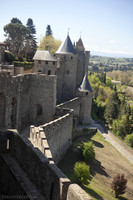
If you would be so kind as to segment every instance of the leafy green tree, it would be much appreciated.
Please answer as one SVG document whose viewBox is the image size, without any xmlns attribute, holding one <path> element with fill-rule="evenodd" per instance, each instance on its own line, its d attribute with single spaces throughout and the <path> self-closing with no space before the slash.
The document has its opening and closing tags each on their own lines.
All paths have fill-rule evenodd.
<svg viewBox="0 0 133 200">
<path fill-rule="evenodd" d="M 92 142 L 82 142 L 79 147 L 79 150 L 81 155 L 85 161 L 90 161 L 94 159 L 95 157 L 95 153 L 94 149 L 93 144 Z"/>
<path fill-rule="evenodd" d="M 111 88 L 113 88 L 113 84 L 111 80 L 111 78 L 107 77 L 106 80 L 106 85 L 110 87 Z"/>
<path fill-rule="evenodd" d="M 74 166 L 74 173 L 80 183 L 81 182 L 82 184 L 86 184 L 90 176 L 90 167 L 83 162 L 76 162 Z"/>
<path fill-rule="evenodd" d="M 50 25 L 47 25 L 46 29 L 46 33 L 45 36 L 52 36 L 53 35 L 52 30 Z"/>
<path fill-rule="evenodd" d="M 126 136 L 126 141 L 132 148 L 133 146 L 133 133 Z"/>
<path fill-rule="evenodd" d="M 108 103 L 106 104 L 104 116 L 107 123 L 111 124 L 113 120 L 114 119 L 118 118 L 119 110 L 120 102 L 118 97 L 117 92 L 113 92 L 110 97 Z"/>
<path fill-rule="evenodd" d="M 12 24 L 12 22 L 8 24 L 5 26 L 4 27 L 5 36 L 7 37 L 6 41 L 4 42 L 7 44 L 9 51 L 11 51 L 15 56 L 16 57 L 20 57 L 21 55 L 21 51 L 23 50 L 25 41 L 26 41 L 26 38 L 29 33 L 29 30 L 21 23 L 19 21 L 19 24 L 17 19 L 15 23 L 15 21 L 14 19 Z"/>
<path fill-rule="evenodd" d="M 121 194 L 124 194 L 126 190 L 127 184 L 127 178 L 126 180 L 124 174 L 117 174 L 113 179 L 111 184 L 111 188 L 113 189 L 115 193 L 115 197 L 117 197 Z"/>
<path fill-rule="evenodd" d="M 121 118 L 121 119 L 114 120 L 112 126 L 113 130 L 115 133 L 123 138 L 128 134 L 130 134 L 130 130 L 131 132 L 130 127 L 130 122 L 129 118 L 125 115 L 124 114 Z"/>
<path fill-rule="evenodd" d="M 45 36 L 40 43 L 39 49 L 42 50 L 47 50 L 51 52 L 53 54 L 56 52 L 61 44 L 61 41 L 59 40 L 54 39 L 54 36 L 53 38 L 50 34 L 49 36 Z"/>
</svg>

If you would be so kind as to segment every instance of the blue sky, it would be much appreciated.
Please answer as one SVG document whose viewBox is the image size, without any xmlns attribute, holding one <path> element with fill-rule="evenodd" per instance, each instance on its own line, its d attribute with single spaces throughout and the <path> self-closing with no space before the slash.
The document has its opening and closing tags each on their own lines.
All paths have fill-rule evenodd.
<svg viewBox="0 0 133 200">
<path fill-rule="evenodd" d="M 34 23 L 36 27 L 37 32 L 36 36 L 39 42 L 45 34 L 47 24 L 50 24 L 53 32 L 53 36 L 57 39 L 64 41 L 67 34 L 68 28 L 70 28 L 69 34 L 72 41 L 77 41 L 81 35 L 85 48 L 93 53 L 97 54 L 101 53 L 106 53 L 110 55 L 116 55 L 133 56 L 133 0 L 54 0 L 49 1 L 43 0 L 8 0 L 0 2 L 1 11 L 0 12 L 0 42 L 4 41 L 4 34 L 3 27 L 10 22 L 13 17 L 16 17 L 20 19 L 25 26 L 28 18 L 32 18 Z"/>
</svg>

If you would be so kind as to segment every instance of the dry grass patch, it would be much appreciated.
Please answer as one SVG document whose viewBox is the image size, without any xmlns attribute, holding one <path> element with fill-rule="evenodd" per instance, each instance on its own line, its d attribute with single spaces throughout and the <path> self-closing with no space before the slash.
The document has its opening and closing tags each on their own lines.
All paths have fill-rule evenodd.
<svg viewBox="0 0 133 200">
<path fill-rule="evenodd" d="M 79 161 L 78 150 L 77 146 L 78 146 L 81 141 L 86 142 L 91 141 L 95 144 L 94 145 L 96 156 L 94 161 L 88 163 L 89 166 L 90 164 L 90 171 L 91 175 L 88 181 L 88 185 L 79 185 L 93 198 L 91 199 L 106 200 L 113 200 L 118 199 L 113 197 L 112 191 L 110 186 L 111 182 L 111 178 L 113 178 L 116 174 L 121 173 L 125 174 L 125 178 L 128 180 L 126 193 L 119 198 L 119 199 L 123 200 L 133 200 L 133 165 L 125 158 L 111 145 L 106 141 L 104 139 L 99 133 L 94 134 L 96 135 L 91 135 L 79 137 L 73 140 L 73 146 L 69 149 L 67 153 L 64 157 L 59 164 L 59 166 L 64 173 L 70 178 L 72 182 L 76 182 L 76 178 L 73 172 L 73 169 L 75 162 Z"/>
</svg>

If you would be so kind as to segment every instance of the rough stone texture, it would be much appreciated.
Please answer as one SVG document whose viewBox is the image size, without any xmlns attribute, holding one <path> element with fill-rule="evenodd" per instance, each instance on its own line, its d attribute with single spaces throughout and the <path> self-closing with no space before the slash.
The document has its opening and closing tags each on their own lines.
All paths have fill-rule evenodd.
<svg viewBox="0 0 133 200">
<path fill-rule="evenodd" d="M 56 113 L 58 110 L 62 110 L 63 108 L 67 108 L 75 110 L 74 111 L 73 120 L 73 124 L 74 126 L 78 125 L 79 121 L 80 106 L 80 98 L 78 97 L 75 98 L 70 100 L 66 102 L 60 104 L 56 106 Z"/>
<path fill-rule="evenodd" d="M 76 184 L 71 184 L 68 189 L 67 198 L 67 200 L 92 200 L 90 196 Z"/>
<path fill-rule="evenodd" d="M 9 153 L 8 153 L 0 156 L 0 177 L 0 185 L 2 185 L 2 187 L 0 187 L 0 192 L 2 195 L 3 199 L 7 199 L 5 198 L 12 199 L 17 199 L 18 195 L 21 199 L 36 199 L 45 200 L 45 197 L 41 195 L 41 194 L 37 189 L 35 186 L 29 179 L 25 173 L 19 166 L 18 164 Z"/>
<path fill-rule="evenodd" d="M 34 72 L 41 72 L 48 75 L 52 75 L 50 74 L 55 75 L 56 74 L 56 70 L 57 62 L 53 61 L 47 61 L 43 60 L 39 61 L 40 60 L 34 60 Z"/>
<path fill-rule="evenodd" d="M 42 127 L 46 136 L 54 162 L 56 163 L 60 162 L 59 161 L 65 153 L 72 143 L 72 133 L 73 117 L 73 113 L 71 110 L 69 113 L 55 120 L 50 122 L 51 123 L 44 124 Z"/>
<path fill-rule="evenodd" d="M 23 74 L 24 74 L 24 67 L 18 66 L 14 66 L 14 75 Z"/>
<path fill-rule="evenodd" d="M 59 58 L 60 63 L 60 67 L 57 68 L 57 99 L 60 100 L 67 100 L 71 99 L 75 96 L 76 88 L 76 79 L 77 61 L 77 55 L 69 55 L 56 54 L 58 60 Z"/>
<path fill-rule="evenodd" d="M 15 76 L 11 76 L 10 74 L 5 72 L 1 72 L 0 75 L 0 106 L 1 110 L 0 119 L 1 123 L 0 124 L 0 128 L 16 128 L 19 130 L 24 127 L 28 124 L 33 123 L 43 123 L 52 120 L 53 116 L 55 112 L 56 98 L 56 76 L 52 76 L 32 74 L 28 74 Z"/>
<path fill-rule="evenodd" d="M 1 145 L 0 153 L 7 153 L 11 155 L 19 164 L 21 167 L 25 172 L 29 178 L 36 186 L 41 192 L 47 200 L 51 199 L 54 200 L 66 200 L 67 190 L 68 187 L 70 183 L 70 180 L 66 178 L 66 177 L 54 163 L 49 163 L 48 159 L 36 148 L 34 148 L 32 144 L 26 139 L 16 133 L 12 132 L 2 132 L 1 130 L 0 135 L 0 147 Z M 8 150 L 6 145 L 8 140 L 9 140 L 9 148 Z M 7 179 L 5 179 L 5 184 L 7 184 Z M 15 180 L 14 179 L 15 183 L 13 184 L 17 184 Z M 2 170 L 4 170 L 1 164 Z M 21 196 L 21 190 L 19 193 Z M 2 187 L 0 184 L 0 188 Z M 2 185 L 3 183 L 0 182 Z M 4 143 L 4 145 L 1 144 Z M 6 172 L 8 171 L 7 169 Z"/>
<path fill-rule="evenodd" d="M 92 92 L 85 92 L 79 91 L 78 94 L 80 97 L 80 103 L 81 101 L 80 107 L 79 122 L 80 124 L 85 125 L 89 124 L 90 122 L 91 113 L 92 99 Z"/>
</svg>

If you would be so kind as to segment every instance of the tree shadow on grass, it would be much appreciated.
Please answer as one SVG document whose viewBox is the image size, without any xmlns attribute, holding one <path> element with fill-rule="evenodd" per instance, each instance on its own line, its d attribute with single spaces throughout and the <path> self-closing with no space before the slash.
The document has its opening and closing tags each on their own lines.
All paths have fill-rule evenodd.
<svg viewBox="0 0 133 200">
<path fill-rule="evenodd" d="M 96 192 L 90 188 L 87 187 L 82 185 L 82 188 L 89 194 L 96 199 L 101 200 L 103 200 L 103 197 L 101 196 Z"/>
<path fill-rule="evenodd" d="M 127 198 L 120 196 L 116 198 L 119 200 L 129 200 Z"/>
<path fill-rule="evenodd" d="M 104 146 L 104 145 L 92 139 L 91 140 L 96 147 L 103 148 Z"/>
<path fill-rule="evenodd" d="M 111 178 L 110 177 L 106 171 L 105 172 L 105 168 L 100 164 L 102 163 L 97 160 L 95 159 L 94 158 L 93 162 L 90 163 L 90 172 L 92 176 L 95 176 L 96 172 L 97 173 L 101 175 L 106 176 L 107 178 Z"/>
</svg>

